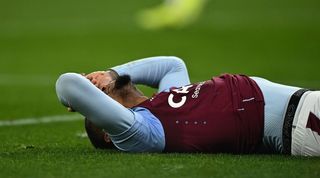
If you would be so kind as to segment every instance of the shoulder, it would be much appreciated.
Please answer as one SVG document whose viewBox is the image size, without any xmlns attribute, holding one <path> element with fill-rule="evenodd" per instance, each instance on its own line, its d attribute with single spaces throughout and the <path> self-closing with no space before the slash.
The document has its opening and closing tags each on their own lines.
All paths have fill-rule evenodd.
<svg viewBox="0 0 320 178">
<path fill-rule="evenodd" d="M 152 117 L 153 115 L 147 108 L 141 107 L 137 106 L 139 107 L 135 107 L 131 109 L 134 113 L 138 114 L 144 117 Z"/>
</svg>

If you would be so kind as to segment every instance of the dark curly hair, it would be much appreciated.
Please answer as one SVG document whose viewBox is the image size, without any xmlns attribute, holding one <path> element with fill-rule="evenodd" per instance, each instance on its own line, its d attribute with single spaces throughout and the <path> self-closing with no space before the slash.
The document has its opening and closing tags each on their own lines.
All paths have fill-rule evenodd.
<svg viewBox="0 0 320 178">
<path fill-rule="evenodd" d="M 128 85 L 132 83 L 131 81 L 131 77 L 128 75 L 124 75 L 117 77 L 117 79 L 115 80 L 115 84 L 114 89 L 119 90 Z"/>
</svg>

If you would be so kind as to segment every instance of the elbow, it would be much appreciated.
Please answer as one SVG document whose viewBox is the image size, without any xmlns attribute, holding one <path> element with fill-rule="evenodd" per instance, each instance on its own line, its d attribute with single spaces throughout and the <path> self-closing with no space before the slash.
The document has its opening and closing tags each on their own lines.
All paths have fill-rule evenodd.
<svg viewBox="0 0 320 178">
<path fill-rule="evenodd" d="M 170 66 L 172 66 L 173 70 L 177 71 L 181 71 L 183 70 L 187 71 L 187 68 L 185 63 L 184 60 L 178 57 L 174 56 L 170 56 L 169 55 L 168 60 L 170 60 Z"/>
<path fill-rule="evenodd" d="M 78 74 L 72 73 L 65 73 L 67 74 L 62 74 L 58 79 L 56 83 L 56 93 L 58 98 L 62 104 L 68 107 L 69 107 L 69 99 L 73 96 L 76 89 L 77 89 L 77 85 L 81 79 L 82 76 Z"/>
<path fill-rule="evenodd" d="M 56 82 L 56 91 L 58 96 L 62 96 L 67 95 L 70 93 L 72 93 L 74 88 L 76 88 L 75 86 L 77 85 L 78 81 L 81 77 L 79 74 L 73 73 L 65 73 L 60 76 Z"/>
</svg>

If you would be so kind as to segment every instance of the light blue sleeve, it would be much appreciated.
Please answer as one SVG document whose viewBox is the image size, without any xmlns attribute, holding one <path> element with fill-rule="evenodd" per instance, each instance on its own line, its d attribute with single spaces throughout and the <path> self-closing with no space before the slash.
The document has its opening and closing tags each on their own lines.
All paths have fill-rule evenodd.
<svg viewBox="0 0 320 178">
<path fill-rule="evenodd" d="M 155 117 L 150 111 L 144 108 L 140 107 L 136 107 L 132 109 L 135 116 L 135 120 L 132 126 L 127 130 L 120 134 L 116 135 L 109 135 L 113 142 L 115 146 L 119 149 L 123 151 L 132 152 L 160 152 L 164 150 L 165 144 L 165 137 L 163 128 L 160 120 Z"/>
<path fill-rule="evenodd" d="M 60 76 L 56 83 L 56 92 L 59 99 L 61 103 L 67 107 L 70 107 L 74 110 L 78 112 L 87 118 L 97 126 L 104 129 L 111 134 L 117 134 L 121 133 L 131 127 L 135 120 L 133 111 L 126 108 L 116 101 L 104 93 L 90 82 L 89 80 L 79 74 L 73 73 L 67 73 Z"/>
<path fill-rule="evenodd" d="M 154 57 L 146 58 L 138 60 L 121 65 L 111 68 L 115 71 L 120 75 L 127 74 L 131 76 L 133 83 L 146 85 L 154 88 L 158 88 L 159 92 L 166 90 L 172 87 L 178 87 L 190 84 L 190 81 L 188 73 L 187 68 L 183 60 L 177 57 L 169 56 L 160 56 L 158 57 Z"/>
<path fill-rule="evenodd" d="M 130 109 L 126 108 L 116 101 L 104 93 L 90 82 L 87 78 L 75 73 L 67 73 L 60 76 L 56 83 L 56 90 L 58 98 L 62 104 L 75 110 L 87 118 L 97 126 L 107 131 L 115 145 L 122 151 L 135 152 L 161 152 L 165 145 L 164 131 L 160 122 L 151 112 L 144 108 L 134 108 Z"/>
</svg>

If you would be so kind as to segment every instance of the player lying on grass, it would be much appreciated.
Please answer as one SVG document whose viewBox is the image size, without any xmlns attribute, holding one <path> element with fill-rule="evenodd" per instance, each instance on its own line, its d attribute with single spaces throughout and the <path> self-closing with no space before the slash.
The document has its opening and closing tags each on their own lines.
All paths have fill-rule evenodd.
<svg viewBox="0 0 320 178">
<path fill-rule="evenodd" d="M 98 148 L 110 148 L 114 146 L 120 150 L 131 152 L 199 152 L 222 153 L 261 153 L 261 152 L 316 156 L 320 155 L 320 92 L 277 84 L 261 78 L 227 74 L 194 84 L 190 84 L 187 68 L 181 59 L 174 57 L 151 57 L 114 67 L 107 71 L 94 72 L 86 76 L 74 73 L 68 73 L 61 75 L 56 84 L 57 95 L 62 104 L 80 113 L 86 117 L 86 129 L 93 145 Z M 158 88 L 158 93 L 149 98 L 136 88 L 134 84 L 141 84 Z"/>
</svg>

